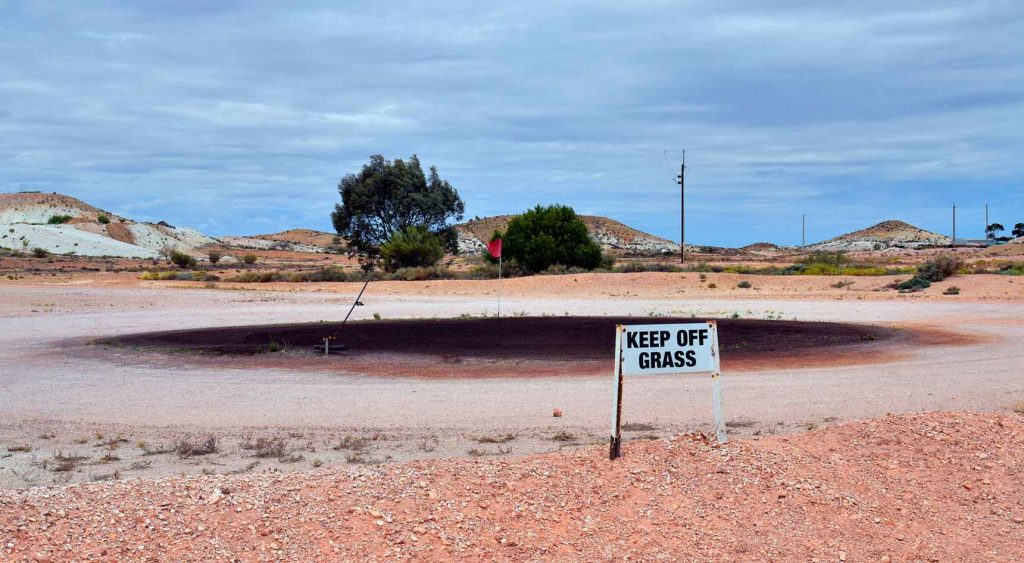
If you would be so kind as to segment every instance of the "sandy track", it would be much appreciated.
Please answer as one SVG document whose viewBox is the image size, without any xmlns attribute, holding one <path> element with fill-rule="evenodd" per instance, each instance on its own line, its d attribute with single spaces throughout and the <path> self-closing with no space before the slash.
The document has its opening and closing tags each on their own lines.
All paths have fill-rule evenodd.
<svg viewBox="0 0 1024 563">
<path fill-rule="evenodd" d="M 331 464 L 344 463 L 351 454 L 330 445 L 346 434 L 386 433 L 389 438 L 370 457 L 378 460 L 461 455 L 474 448 L 497 454 L 496 446 L 480 447 L 475 438 L 512 432 L 517 438 L 504 446 L 516 455 L 604 439 L 610 407 L 609 377 L 557 377 L 531 381 L 491 378 L 443 382 L 213 367 L 172 369 L 126 357 L 110 359 L 68 357 L 60 348 L 65 340 L 173 328 L 312 321 L 342 317 L 350 296 L 343 293 L 223 291 L 52 286 L 6 287 L 0 309 L 0 398 L 0 446 L 27 444 L 32 448 L 1 459 L 0 484 L 11 488 L 30 484 L 22 475 L 41 485 L 55 479 L 88 480 L 123 470 L 142 459 L 142 448 L 123 446 L 117 462 L 58 476 L 39 468 L 39 463 L 58 451 L 77 450 L 95 461 L 112 434 L 119 433 L 131 442 L 168 443 L 186 434 L 216 433 L 224 446 L 216 463 L 179 461 L 173 456 L 147 456 L 153 463 L 130 474 L 147 475 L 243 469 L 253 460 L 237 444 L 251 434 L 302 434 L 290 440 L 306 459 L 284 467 L 306 469 L 315 458 Z M 651 299 L 560 294 L 556 297 L 507 298 L 507 309 L 536 314 L 654 314 L 773 316 L 798 319 L 936 326 L 986 338 L 968 346 L 936 346 L 890 364 L 725 374 L 726 409 L 736 434 L 791 431 L 805 425 L 898 412 L 941 409 L 1000 410 L 1024 399 L 1024 321 L 1024 306 L 1018 302 L 850 301 Z M 699 377 L 650 377 L 626 382 L 624 419 L 648 424 L 656 435 L 707 428 L 710 419 L 709 380 Z M 356 314 L 365 319 L 376 312 L 387 318 L 478 314 L 494 306 L 488 297 L 407 295 L 378 296 L 371 293 Z M 574 434 L 573 440 L 552 440 L 559 430 Z M 563 409 L 563 418 L 551 418 L 553 408 Z M 264 459 L 260 468 L 280 465 Z"/>
</svg>

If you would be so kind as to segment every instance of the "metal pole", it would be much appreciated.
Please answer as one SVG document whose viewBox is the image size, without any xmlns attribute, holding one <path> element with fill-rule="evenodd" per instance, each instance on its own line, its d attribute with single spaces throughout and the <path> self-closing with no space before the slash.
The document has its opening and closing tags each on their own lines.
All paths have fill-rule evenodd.
<svg viewBox="0 0 1024 563">
<path fill-rule="evenodd" d="M 502 277 L 502 257 L 499 253 L 499 267 L 498 290 L 498 298 L 497 313 L 497 317 L 500 318 L 501 305 L 502 291 L 501 281 Z"/>
<path fill-rule="evenodd" d="M 714 355 L 714 370 L 712 373 L 712 398 L 717 440 L 719 444 L 723 445 L 729 442 L 726 430 L 726 424 L 722 400 L 722 391 L 720 361 L 718 350 L 718 340 L 717 325 L 715 321 L 708 321 L 712 334 L 712 351 Z"/>
<path fill-rule="evenodd" d="M 345 326 L 356 306 L 360 305 L 360 300 L 372 277 L 373 270 L 371 269 L 367 271 L 367 276 L 363 286 L 351 306 L 342 323 L 332 336 L 336 337 Z"/>
<path fill-rule="evenodd" d="M 624 325 L 617 325 L 615 339 L 615 360 L 613 372 L 613 377 L 615 392 L 613 407 L 611 431 L 610 436 L 609 459 L 614 460 L 621 456 L 621 428 L 620 423 L 622 408 L 622 396 L 623 390 L 621 342 Z"/>
<path fill-rule="evenodd" d="M 806 247 L 806 214 L 802 214 L 802 247 Z"/>
</svg>

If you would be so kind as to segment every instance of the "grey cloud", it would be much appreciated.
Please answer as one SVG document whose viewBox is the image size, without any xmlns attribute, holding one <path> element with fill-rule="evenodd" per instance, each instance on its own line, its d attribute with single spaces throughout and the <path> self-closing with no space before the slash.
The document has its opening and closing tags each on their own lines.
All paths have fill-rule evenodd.
<svg viewBox="0 0 1024 563">
<path fill-rule="evenodd" d="M 705 242 L 734 244 L 770 238 L 793 242 L 786 215 L 837 213 L 853 224 L 897 215 L 935 229 L 945 224 L 945 200 L 996 199 L 1008 215 L 1024 216 L 1022 149 L 1024 43 L 1018 39 L 1024 9 L 1011 2 L 878 2 L 844 3 L 707 1 L 703 2 L 518 3 L 493 7 L 476 3 L 316 3 L 0 3 L 0 189 L 32 185 L 71 193 L 104 205 L 224 233 L 305 226 L 327 228 L 337 180 L 378 151 L 393 158 L 417 152 L 462 190 L 470 215 L 515 212 L 535 203 L 561 201 L 671 237 L 676 234 L 674 166 L 666 166 L 664 150 L 688 148 L 693 232 Z"/>
</svg>

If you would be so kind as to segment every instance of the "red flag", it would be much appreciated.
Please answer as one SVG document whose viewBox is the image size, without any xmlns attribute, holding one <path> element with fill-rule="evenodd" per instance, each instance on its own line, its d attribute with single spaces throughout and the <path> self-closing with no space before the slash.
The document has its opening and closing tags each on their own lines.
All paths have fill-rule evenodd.
<svg viewBox="0 0 1024 563">
<path fill-rule="evenodd" d="M 487 245 L 487 249 L 491 256 L 495 258 L 500 258 L 502 253 L 502 238 L 498 238 L 493 240 Z"/>
</svg>

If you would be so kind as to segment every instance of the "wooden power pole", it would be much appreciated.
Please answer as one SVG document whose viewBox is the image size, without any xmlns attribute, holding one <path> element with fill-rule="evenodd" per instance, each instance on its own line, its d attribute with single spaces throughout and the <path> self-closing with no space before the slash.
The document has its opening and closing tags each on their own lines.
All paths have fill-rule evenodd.
<svg viewBox="0 0 1024 563">
<path fill-rule="evenodd" d="M 952 241 L 951 245 L 955 247 L 956 241 L 956 222 L 957 218 L 956 213 L 957 208 L 956 204 L 953 204 L 952 215 Z"/>
<path fill-rule="evenodd" d="M 680 168 L 680 174 L 676 180 L 680 187 L 680 205 L 681 227 L 681 232 L 680 253 L 681 263 L 685 263 L 686 256 L 685 245 L 685 171 L 686 167 L 685 162 L 685 149 L 682 152 L 682 162 Z"/>
</svg>

